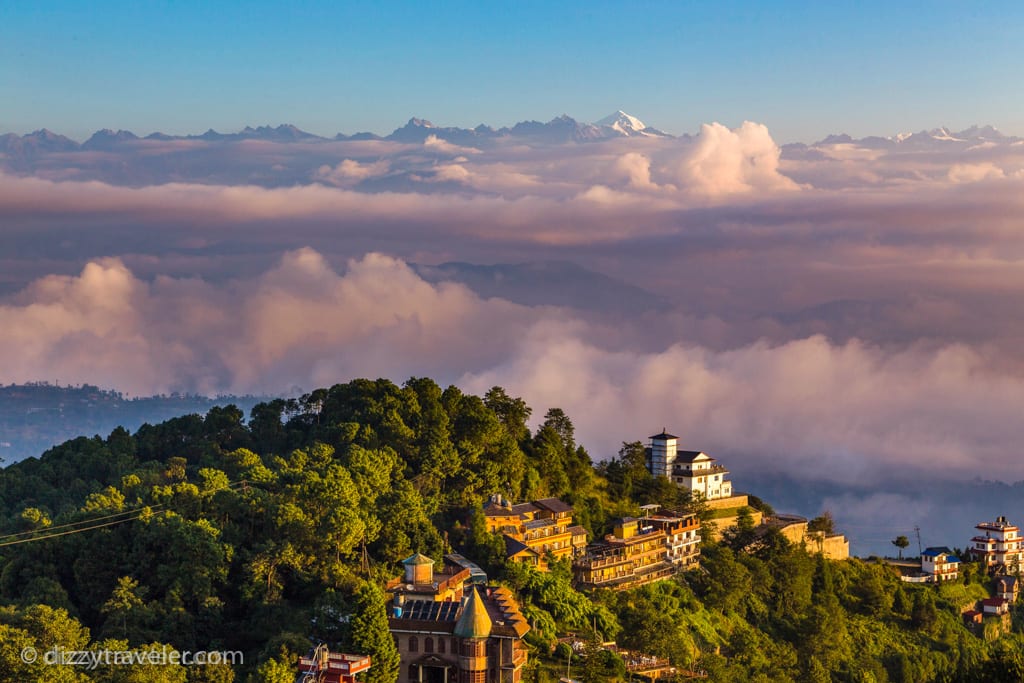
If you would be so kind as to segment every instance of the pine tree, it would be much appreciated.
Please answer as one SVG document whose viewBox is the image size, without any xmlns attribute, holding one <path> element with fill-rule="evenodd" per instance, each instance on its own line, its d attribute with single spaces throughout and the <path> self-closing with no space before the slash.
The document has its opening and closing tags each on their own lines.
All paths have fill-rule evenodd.
<svg viewBox="0 0 1024 683">
<path fill-rule="evenodd" d="M 351 646 L 354 652 L 372 656 L 372 666 L 365 676 L 366 683 L 396 683 L 398 676 L 400 663 L 398 650 L 388 628 L 385 597 L 382 590 L 373 582 L 365 582 L 355 595 L 356 608 L 351 621 Z"/>
</svg>

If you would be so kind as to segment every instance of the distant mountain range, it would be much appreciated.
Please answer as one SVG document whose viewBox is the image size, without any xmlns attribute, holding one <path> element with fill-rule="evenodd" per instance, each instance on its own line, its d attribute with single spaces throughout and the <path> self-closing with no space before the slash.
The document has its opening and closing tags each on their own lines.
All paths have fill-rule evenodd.
<svg viewBox="0 0 1024 683">
<path fill-rule="evenodd" d="M 974 125 L 956 133 L 945 127 L 911 133 L 902 133 L 887 137 L 873 136 L 854 138 L 847 134 L 834 134 L 812 144 L 794 143 L 783 145 L 783 151 L 807 150 L 839 145 L 846 145 L 868 149 L 891 150 L 903 149 L 910 151 L 916 150 L 953 149 L 967 148 L 985 144 L 1009 144 L 1023 139 L 1006 135 L 990 125 L 981 126 Z"/>
<path fill-rule="evenodd" d="M 23 158 L 46 154 L 88 150 L 111 151 L 123 146 L 158 141 L 184 140 L 214 142 L 231 142 L 254 140 L 280 143 L 349 140 L 383 140 L 420 144 L 432 137 L 455 144 L 480 147 L 506 139 L 535 144 L 551 144 L 598 141 L 625 137 L 662 138 L 676 137 L 645 124 L 637 118 L 620 110 L 593 123 L 583 123 L 564 114 L 545 122 L 531 120 L 496 129 L 484 124 L 471 128 L 437 126 L 428 120 L 414 117 L 385 137 L 367 131 L 348 135 L 340 133 L 330 139 L 301 130 L 293 125 L 247 127 L 235 133 L 222 133 L 211 129 L 202 134 L 178 136 L 156 132 L 141 138 L 129 130 L 99 130 L 83 143 L 45 129 L 21 136 L 11 133 L 0 135 L 0 152 L 10 157 Z M 845 144 L 874 149 L 954 147 L 991 143 L 1015 142 L 1022 139 L 1005 135 L 990 125 L 974 126 L 956 133 L 944 127 L 884 137 L 878 136 L 854 138 L 846 134 L 834 134 L 812 144 L 790 143 L 782 147 L 792 151 Z"/>
<path fill-rule="evenodd" d="M 454 144 L 477 145 L 508 138 L 539 143 L 583 142 L 628 137 L 674 137 L 657 129 L 648 126 L 635 117 L 620 110 L 594 123 L 582 123 L 566 115 L 559 116 L 545 123 L 537 121 L 523 121 L 511 127 L 493 128 L 483 124 L 471 129 L 438 126 L 427 120 L 414 117 L 387 136 L 364 132 L 347 135 L 340 133 L 333 138 L 327 138 L 304 131 L 292 125 L 249 127 L 235 133 L 221 133 L 211 129 L 199 135 L 174 136 L 156 132 L 142 138 L 130 131 L 105 129 L 98 131 L 82 144 L 45 128 L 22 136 L 10 133 L 0 136 L 0 152 L 15 156 L 32 156 L 40 153 L 67 152 L 79 150 L 113 150 L 122 145 L 150 141 L 195 140 L 213 142 L 229 142 L 247 140 L 258 140 L 282 143 L 340 140 L 385 140 L 409 143 L 422 143 L 432 136 Z"/>
</svg>

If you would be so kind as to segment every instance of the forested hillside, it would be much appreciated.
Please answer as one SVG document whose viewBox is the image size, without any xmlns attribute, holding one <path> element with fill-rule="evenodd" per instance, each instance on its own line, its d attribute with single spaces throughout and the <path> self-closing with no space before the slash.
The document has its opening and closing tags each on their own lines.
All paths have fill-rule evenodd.
<svg viewBox="0 0 1024 683">
<path fill-rule="evenodd" d="M 0 462 L 7 463 L 38 455 L 47 449 L 66 440 L 82 435 L 107 434 L 119 425 L 134 429 L 147 422 L 154 423 L 184 414 L 196 412 L 205 413 L 213 407 L 233 404 L 247 411 L 262 399 L 251 396 L 225 396 L 212 398 L 198 395 L 180 394 L 127 398 L 118 392 L 101 389 L 93 385 L 60 386 L 43 382 L 0 386 Z"/>
<path fill-rule="evenodd" d="M 528 428 L 531 407 L 497 387 L 481 398 L 415 378 L 400 387 L 386 380 L 360 380 L 313 392 L 297 400 L 275 400 L 254 406 L 248 421 L 237 407 L 217 408 L 129 431 L 116 429 L 105 438 L 79 438 L 0 471 L 0 681 L 294 681 L 294 657 L 318 642 L 371 653 L 376 663 L 367 680 L 392 683 L 396 674 L 395 650 L 387 633 L 382 582 L 400 573 L 398 561 L 418 551 L 437 558 L 456 549 L 516 590 L 530 624 L 531 680 L 556 680 L 570 664 L 574 678 L 590 681 L 625 678 L 622 660 L 596 646 L 601 640 L 668 659 L 681 669 L 706 672 L 715 681 L 1024 681 L 1024 638 L 1018 614 L 1009 629 L 991 622 L 976 636 L 961 623 L 961 607 L 989 594 L 985 577 L 970 565 L 960 581 L 937 587 L 903 585 L 888 566 L 855 560 L 830 563 L 770 532 L 755 552 L 744 552 L 751 529 L 733 529 L 720 544 L 704 544 L 701 568 L 671 580 L 624 592 L 577 593 L 567 566 L 557 564 L 550 575 L 503 563 L 502 541 L 485 533 L 478 509 L 492 492 L 514 500 L 558 496 L 576 507 L 576 519 L 593 538 L 606 532 L 612 518 L 638 513 L 640 503 L 702 509 L 670 483 L 647 475 L 640 444 L 625 444 L 618 458 L 595 467 L 585 449 L 575 442 L 571 418 L 556 408 L 548 410 L 536 431 Z M 82 667 L 26 664 L 18 654 L 25 648 L 158 650 L 166 645 L 181 650 L 239 650 L 245 664 L 209 666 L 149 665 Z M 589 644 L 569 662 L 555 637 L 572 631 Z"/>
</svg>

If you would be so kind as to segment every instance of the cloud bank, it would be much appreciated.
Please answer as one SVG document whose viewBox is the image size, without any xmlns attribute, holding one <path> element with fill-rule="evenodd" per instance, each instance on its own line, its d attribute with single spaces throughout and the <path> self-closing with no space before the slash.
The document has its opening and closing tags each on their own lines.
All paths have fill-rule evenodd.
<svg viewBox="0 0 1024 683">
<path fill-rule="evenodd" d="M 486 147 L 429 136 L 422 142 L 363 140 L 281 143 L 268 142 L 142 141 L 109 150 L 44 154 L 28 168 L 0 158 L 0 163 L 0 330 L 0 382 L 46 379 L 94 383 L 138 394 L 176 390 L 255 392 L 324 385 L 354 377 L 427 375 L 477 391 L 502 383 L 538 409 L 561 406 L 575 418 L 581 438 L 599 458 L 665 425 L 686 435 L 687 445 L 763 470 L 788 469 L 830 480 L 879 481 L 893 468 L 974 477 L 980 459 L 990 477 L 1024 478 L 1015 454 L 1024 395 L 1024 324 L 1016 303 L 1024 293 L 1024 144 L 996 137 L 958 140 L 947 134 L 855 140 L 839 136 L 810 146 L 778 146 L 763 125 L 747 122 L 734 129 L 709 123 L 693 138 L 633 138 L 560 145 L 499 141 Z M 665 302 L 632 308 L 589 301 L 579 272 L 553 265 L 546 281 L 505 283 L 508 271 L 486 265 L 566 262 L 650 295 L 628 300 Z M 419 267 L 462 262 L 426 281 Z M 561 306 L 537 305 L 554 286 Z"/>
<path fill-rule="evenodd" d="M 567 410 L 598 456 L 611 455 L 621 440 L 645 438 L 654 425 L 671 425 L 719 456 L 759 454 L 747 467 L 796 471 L 820 478 L 859 481 L 882 477 L 894 468 L 929 470 L 940 464 L 947 473 L 972 474 L 982 459 L 988 467 L 1024 479 L 1013 445 L 1024 436 L 1018 408 L 1024 401 L 1024 379 L 995 373 L 974 349 L 956 344 L 891 351 L 858 341 L 836 344 L 819 335 L 778 344 L 761 341 L 721 352 L 679 340 L 651 353 L 601 348 L 602 327 L 564 308 L 523 306 L 498 298 L 483 299 L 459 283 L 427 283 L 402 261 L 375 253 L 349 262 L 343 272 L 335 271 L 318 252 L 305 248 L 285 254 L 275 266 L 252 278 L 215 285 L 201 280 L 162 277 L 144 283 L 116 258 L 89 263 L 77 276 L 48 276 L 36 281 L 0 308 L 0 343 L 8 350 L 0 364 L 0 376 L 18 382 L 54 376 L 68 382 L 94 382 L 99 378 L 126 391 L 142 394 L 187 389 L 215 392 L 279 391 L 295 384 L 309 388 L 357 376 L 388 376 L 398 381 L 426 374 L 480 393 L 497 384 L 525 397 L 539 412 L 556 405 Z"/>
</svg>

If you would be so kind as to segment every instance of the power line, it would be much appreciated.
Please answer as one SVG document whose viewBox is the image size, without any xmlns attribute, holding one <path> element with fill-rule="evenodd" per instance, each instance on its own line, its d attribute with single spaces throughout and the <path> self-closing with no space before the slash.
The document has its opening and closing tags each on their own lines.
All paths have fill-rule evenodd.
<svg viewBox="0 0 1024 683">
<path fill-rule="evenodd" d="M 90 523 L 121 516 L 134 514 L 145 509 L 147 506 L 124 511 L 90 519 L 86 519 L 54 526 L 48 526 L 44 528 L 4 535 L 0 535 L 0 544 L 9 539 L 36 534 L 43 532 L 49 532 L 61 529 Z M 164 504 L 157 504 L 152 506 L 148 506 L 150 510 L 154 510 L 164 507 Z"/>
<path fill-rule="evenodd" d="M 46 535 L 0 543 L 0 547 L 4 547 L 24 543 L 49 539 L 96 529 L 115 525 L 140 519 L 147 514 L 143 513 L 138 516 L 77 529 L 73 529 L 59 533 Z"/>
<path fill-rule="evenodd" d="M 0 536 L 0 547 L 4 547 L 28 542 L 44 540 L 115 525 L 138 520 L 160 509 L 164 508 L 168 505 L 163 503 L 151 506 L 143 506 L 134 510 L 120 512 L 43 529 Z M 224 490 L 230 490 L 239 485 L 247 485 L 246 479 L 234 482 L 230 482 L 224 486 L 208 492 L 213 493 Z M 120 517 L 126 515 L 133 515 L 128 517 L 98 524 L 93 524 L 98 521 Z M 51 533 L 57 529 L 80 526 L 81 525 L 92 525 L 79 528 L 73 528 L 57 533 Z M 28 538 L 17 538 L 30 534 L 39 534 Z"/>
</svg>

